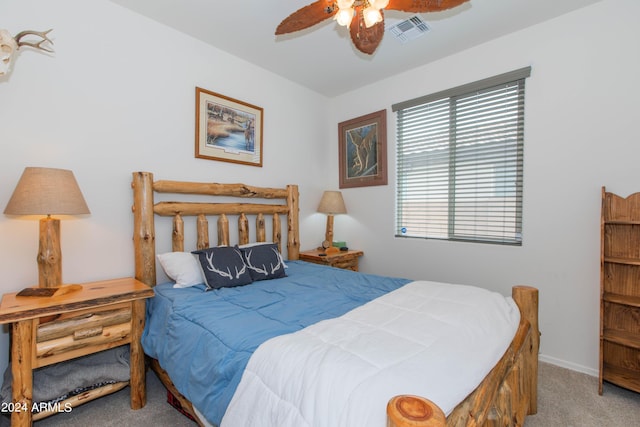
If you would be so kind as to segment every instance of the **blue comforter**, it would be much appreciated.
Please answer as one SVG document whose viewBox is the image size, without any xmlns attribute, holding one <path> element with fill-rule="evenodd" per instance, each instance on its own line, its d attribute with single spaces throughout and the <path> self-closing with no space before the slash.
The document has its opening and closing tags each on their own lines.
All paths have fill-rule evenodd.
<svg viewBox="0 0 640 427">
<path fill-rule="evenodd" d="M 297 261 L 288 262 L 287 277 L 255 282 L 249 285 L 204 292 L 204 285 L 183 289 L 172 288 L 172 283 L 155 286 L 155 296 L 148 302 L 146 324 L 141 343 L 146 353 L 157 360 L 168 373 L 177 389 L 213 424 L 218 425 L 233 395 L 251 355 L 260 344 L 272 337 L 293 332 L 322 320 L 340 316 L 352 309 L 406 284 L 410 280 L 369 275 Z"/>
</svg>

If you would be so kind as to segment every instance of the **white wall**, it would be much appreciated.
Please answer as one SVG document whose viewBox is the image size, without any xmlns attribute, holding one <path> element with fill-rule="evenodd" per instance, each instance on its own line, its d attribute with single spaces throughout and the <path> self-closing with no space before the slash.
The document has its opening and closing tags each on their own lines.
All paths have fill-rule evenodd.
<svg viewBox="0 0 640 427">
<path fill-rule="evenodd" d="M 479 285 L 505 293 L 515 284 L 529 284 L 540 288 L 540 319 L 543 360 L 593 374 L 597 374 L 599 321 L 599 226 L 601 187 L 625 196 L 640 189 L 638 110 L 640 59 L 638 52 L 640 4 L 634 0 L 608 0 L 397 76 L 332 100 L 330 125 L 384 108 L 388 109 L 388 146 L 390 181 L 388 186 L 343 190 L 349 214 L 335 218 L 335 236 L 367 251 L 361 263 L 364 270 L 391 275 Z M 530 65 L 532 73 L 526 84 L 523 246 L 517 247 L 394 238 L 395 134 L 395 116 L 390 109 L 391 104 Z M 332 157 L 337 160 L 337 134 L 334 130 Z M 338 173 L 335 160 L 332 165 L 336 178 Z"/>
<path fill-rule="evenodd" d="M 3 0 L 0 4 L 0 27 L 9 29 L 12 34 L 27 29 L 43 30 L 53 28 L 55 55 L 50 56 L 27 49 L 21 50 L 9 79 L 0 79 L 0 206 L 3 210 L 25 166 L 59 167 L 73 170 L 92 213 L 82 218 L 63 217 L 61 225 L 64 281 L 69 283 L 134 275 L 130 175 L 137 170 L 152 171 L 158 179 L 204 180 L 215 182 L 244 182 L 268 186 L 300 185 L 302 237 L 323 235 L 324 222 L 314 213 L 323 188 L 324 166 L 330 162 L 328 155 L 327 100 L 315 93 L 104 0 L 85 1 L 79 0 Z M 196 85 L 264 108 L 264 164 L 262 168 L 194 158 L 195 94 Z M 0 215 L 0 293 L 12 292 L 37 283 L 38 220 Z M 6 366 L 8 355 L 8 333 L 0 334 L 0 370 Z"/>
</svg>

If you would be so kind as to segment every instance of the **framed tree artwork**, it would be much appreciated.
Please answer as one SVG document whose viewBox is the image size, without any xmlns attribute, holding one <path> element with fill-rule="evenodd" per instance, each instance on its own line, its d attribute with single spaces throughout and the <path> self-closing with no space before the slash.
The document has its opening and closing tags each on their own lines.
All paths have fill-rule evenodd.
<svg viewBox="0 0 640 427">
<path fill-rule="evenodd" d="M 339 135 L 339 188 L 348 188 L 381 185 L 387 185 L 387 155 L 386 132 L 386 110 L 382 110 L 339 123 L 338 127 Z"/>
<path fill-rule="evenodd" d="M 262 167 L 263 134 L 263 109 L 259 107 L 197 87 L 196 88 L 196 126 L 195 157 L 243 164 Z"/>
</svg>

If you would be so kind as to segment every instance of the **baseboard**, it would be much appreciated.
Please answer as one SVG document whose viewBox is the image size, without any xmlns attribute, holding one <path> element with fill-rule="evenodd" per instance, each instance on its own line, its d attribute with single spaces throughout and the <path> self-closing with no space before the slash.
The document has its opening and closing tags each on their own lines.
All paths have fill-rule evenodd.
<svg viewBox="0 0 640 427">
<path fill-rule="evenodd" d="M 599 373 L 598 370 L 581 365 L 576 364 L 565 360 L 559 359 L 541 354 L 539 356 L 539 361 L 551 364 L 571 370 L 583 373 L 591 376 L 598 377 Z"/>
</svg>

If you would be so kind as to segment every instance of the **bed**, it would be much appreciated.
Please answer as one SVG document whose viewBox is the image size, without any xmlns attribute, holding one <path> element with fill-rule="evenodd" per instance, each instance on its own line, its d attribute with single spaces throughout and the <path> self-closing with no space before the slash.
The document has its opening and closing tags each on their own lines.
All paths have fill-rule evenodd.
<svg viewBox="0 0 640 427">
<path fill-rule="evenodd" d="M 538 290 L 528 286 L 514 286 L 510 299 L 476 288 L 370 275 L 299 262 L 298 187 L 266 188 L 246 185 L 155 180 L 151 172 L 134 172 L 132 181 L 136 278 L 153 287 L 157 282 L 157 255 L 200 251 L 201 261 L 217 247 L 243 251 L 246 266 L 247 252 L 256 246 L 275 247 L 287 271 L 276 279 L 255 281 L 248 286 L 225 287 L 207 293 L 205 284 L 176 289 L 171 282 L 157 285 L 155 301 L 149 305 L 143 343 L 152 368 L 185 411 L 201 425 L 280 425 L 306 411 L 313 424 L 326 413 L 345 412 L 346 425 L 354 425 L 354 418 L 364 425 L 372 425 L 361 412 L 382 413 L 389 427 L 422 426 L 523 425 L 526 416 L 537 412 L 537 364 L 539 341 L 537 312 Z M 451 362 L 463 353 L 472 357 L 441 366 L 465 373 L 469 359 L 493 360 L 470 389 L 467 383 L 460 390 L 459 381 L 479 374 L 439 376 L 440 367 L 421 366 L 421 354 L 430 354 L 431 350 L 405 346 L 406 342 L 426 343 L 423 326 L 408 328 L 406 324 L 396 327 L 404 337 L 391 336 L 392 352 L 376 350 L 377 339 L 360 346 L 346 340 L 353 328 L 353 337 L 372 336 L 354 330 L 363 325 L 368 331 L 376 328 L 375 322 L 384 323 L 385 335 L 389 325 L 384 312 L 398 301 L 414 301 L 427 290 L 442 296 L 429 308 L 423 313 L 411 309 L 409 313 L 388 315 L 420 320 L 441 308 L 448 323 L 457 308 L 441 305 L 446 302 L 458 303 L 448 292 L 463 295 L 486 294 L 497 306 L 510 319 L 504 331 L 509 337 L 503 348 L 484 344 L 494 333 L 491 326 L 480 327 L 462 338 L 438 337 L 432 347 L 439 351 L 444 340 L 458 350 L 448 356 Z M 385 360 L 372 365 L 386 366 L 374 375 L 366 369 L 342 363 L 347 359 L 380 359 L 384 353 Z M 204 306 L 240 326 L 241 333 L 193 310 L 193 306 Z M 310 400 L 300 402 L 301 408 L 284 410 L 280 418 L 269 420 L 271 404 L 282 409 L 302 395 L 311 395 Z M 156 228 L 167 227 L 164 237 L 171 248 L 156 249 Z M 323 285 L 311 299 L 306 276 L 321 278 Z M 445 394 L 416 395 L 413 390 L 429 390 L 422 385 L 433 382 Z M 221 348 L 242 346 L 243 357 L 221 355 Z M 205 388 L 211 376 L 224 376 L 226 383 Z M 216 243 L 210 243 L 209 221 L 216 218 Z M 381 378 L 373 397 L 373 387 L 361 387 L 372 377 Z M 318 348 L 333 339 L 330 349 L 350 348 L 347 354 Z M 191 355 L 203 351 L 210 363 L 195 362 Z M 157 339 L 177 340 L 187 337 L 186 342 L 151 344 Z M 217 372 L 218 368 L 238 365 L 234 374 Z M 292 385 L 282 378 L 289 375 L 303 382 Z M 185 334 L 187 321 L 201 328 Z M 414 383 L 391 383 L 398 377 L 413 379 Z M 350 367 L 347 375 L 333 369 L 344 364 Z M 316 404 L 324 405 L 318 414 L 306 410 Z M 229 305 L 246 307 L 242 314 L 230 310 Z M 225 335 L 242 342 L 218 342 Z M 280 395 L 274 392 L 282 382 L 288 384 Z M 376 408 L 358 408 L 358 399 Z M 237 221 L 237 229 L 230 229 L 229 223 Z M 376 414 L 375 424 L 385 425 Z M 393 353 L 395 360 L 387 360 L 387 353 Z M 327 388 L 308 388 L 327 383 Z M 248 332 L 258 323 L 257 333 Z M 205 345 L 211 335 L 216 341 Z M 249 218 L 256 222 L 251 231 Z M 488 334 L 480 335 L 483 329 L 490 329 Z M 344 389 L 344 397 L 335 393 Z M 473 303 L 463 303 L 461 310 Z M 299 419 L 288 425 L 299 425 Z M 267 314 L 258 320 L 254 316 Z"/>
</svg>

